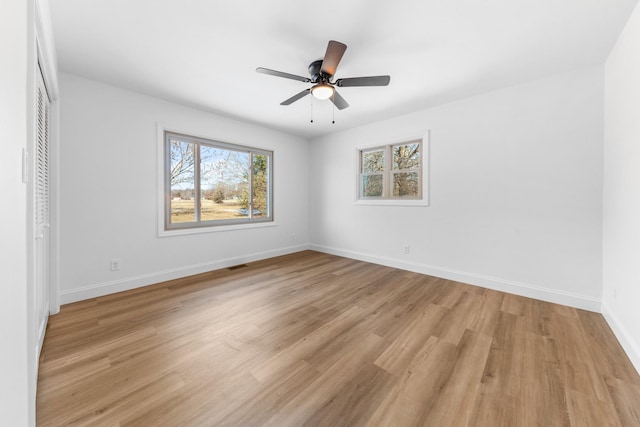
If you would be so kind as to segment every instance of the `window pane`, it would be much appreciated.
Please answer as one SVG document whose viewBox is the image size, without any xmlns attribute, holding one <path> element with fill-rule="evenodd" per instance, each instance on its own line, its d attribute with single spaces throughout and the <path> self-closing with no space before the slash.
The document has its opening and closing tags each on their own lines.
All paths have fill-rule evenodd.
<svg viewBox="0 0 640 427">
<path fill-rule="evenodd" d="M 180 141 L 175 139 L 170 139 L 170 171 L 171 175 L 170 180 L 171 202 L 171 223 L 190 222 L 195 221 L 195 184 L 194 165 L 195 161 L 194 150 L 194 144 Z"/>
<path fill-rule="evenodd" d="M 382 197 L 383 179 L 382 175 L 366 175 L 362 177 L 362 197 Z"/>
<path fill-rule="evenodd" d="M 247 216 L 246 209 L 248 198 L 248 175 L 249 153 L 202 145 L 200 149 L 200 181 L 202 198 L 201 203 L 201 220 L 206 221 L 230 219 Z"/>
<path fill-rule="evenodd" d="M 270 216 L 270 207 L 268 203 L 268 195 L 269 187 L 268 183 L 269 171 L 269 159 L 267 155 L 263 154 L 253 154 L 253 217 L 257 217 Z"/>
<path fill-rule="evenodd" d="M 362 152 L 362 173 L 382 172 L 384 168 L 384 150 L 375 150 L 377 151 Z"/>
<path fill-rule="evenodd" d="M 419 195 L 418 176 L 418 172 L 412 172 L 408 173 L 393 173 L 393 197 L 418 197 Z"/>
<path fill-rule="evenodd" d="M 273 221 L 273 207 L 271 179 L 273 154 L 269 151 L 256 150 L 256 155 L 251 148 L 233 144 L 165 132 L 166 147 L 169 160 L 164 165 L 168 184 L 165 209 L 169 217 L 165 229 L 179 229 L 248 223 L 252 220 L 260 221 Z"/>
<path fill-rule="evenodd" d="M 420 164 L 420 143 L 414 143 L 412 144 L 400 145 L 392 147 L 393 155 L 393 169 L 396 170 L 419 168 Z"/>
</svg>

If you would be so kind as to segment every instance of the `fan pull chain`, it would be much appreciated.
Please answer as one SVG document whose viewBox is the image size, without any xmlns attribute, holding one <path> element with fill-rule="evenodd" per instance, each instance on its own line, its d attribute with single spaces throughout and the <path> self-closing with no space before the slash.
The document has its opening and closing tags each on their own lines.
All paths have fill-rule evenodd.
<svg viewBox="0 0 640 427">
<path fill-rule="evenodd" d="M 310 97 L 310 123 L 312 123 L 314 122 L 313 117 L 313 97 Z"/>
<path fill-rule="evenodd" d="M 332 111 L 332 124 L 335 124 L 335 98 L 334 100 L 335 94 L 335 89 L 332 95 L 332 102 L 333 106 Z"/>
</svg>

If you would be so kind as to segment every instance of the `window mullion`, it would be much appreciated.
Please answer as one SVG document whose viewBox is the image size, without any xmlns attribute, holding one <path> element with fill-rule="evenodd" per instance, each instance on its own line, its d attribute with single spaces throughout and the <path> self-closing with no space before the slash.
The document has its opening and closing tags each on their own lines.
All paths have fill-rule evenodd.
<svg viewBox="0 0 640 427">
<path fill-rule="evenodd" d="M 165 195 L 164 199 L 165 207 L 165 229 L 167 229 L 171 222 L 171 210 L 172 212 L 171 203 L 172 198 L 171 189 L 171 148 L 170 139 L 169 135 L 165 133 L 164 143 L 165 145 L 165 174 L 164 178 L 165 184 Z"/>
<path fill-rule="evenodd" d="M 392 152 L 390 146 L 385 146 L 385 159 L 384 163 L 383 194 L 383 198 L 391 198 L 392 194 L 391 188 L 392 178 Z"/>
<path fill-rule="evenodd" d="M 198 223 L 201 221 L 201 187 L 200 183 L 201 167 L 200 158 L 201 160 L 200 151 L 201 145 L 194 143 L 194 181 L 195 205 L 194 203 L 195 211 L 195 222 Z"/>
<path fill-rule="evenodd" d="M 253 196 L 254 198 L 253 183 L 253 152 L 250 151 L 249 154 L 249 195 L 248 199 L 249 201 L 248 212 L 248 216 L 249 220 L 253 220 L 253 209 L 254 203 Z"/>
</svg>

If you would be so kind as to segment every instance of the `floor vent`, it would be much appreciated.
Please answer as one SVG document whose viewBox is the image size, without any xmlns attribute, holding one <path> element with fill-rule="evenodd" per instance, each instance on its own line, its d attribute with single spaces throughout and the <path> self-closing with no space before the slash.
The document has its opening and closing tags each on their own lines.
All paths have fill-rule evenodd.
<svg viewBox="0 0 640 427">
<path fill-rule="evenodd" d="M 234 270 L 242 268 L 247 267 L 247 264 L 241 264 L 237 265 L 228 267 L 229 270 Z"/>
</svg>

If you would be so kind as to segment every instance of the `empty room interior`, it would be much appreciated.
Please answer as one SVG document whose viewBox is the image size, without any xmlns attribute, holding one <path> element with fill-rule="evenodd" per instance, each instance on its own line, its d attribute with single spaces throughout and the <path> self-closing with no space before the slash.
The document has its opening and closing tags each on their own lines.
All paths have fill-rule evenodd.
<svg viewBox="0 0 640 427">
<path fill-rule="evenodd" d="M 2 280 L 0 288 L 0 425 L 5 426 L 584 426 L 640 426 L 640 10 L 637 0 L 486 1 L 375 1 L 275 2 L 3 0 L 0 15 L 0 121 L 5 139 L 0 171 L 5 190 L 0 211 Z"/>
</svg>

